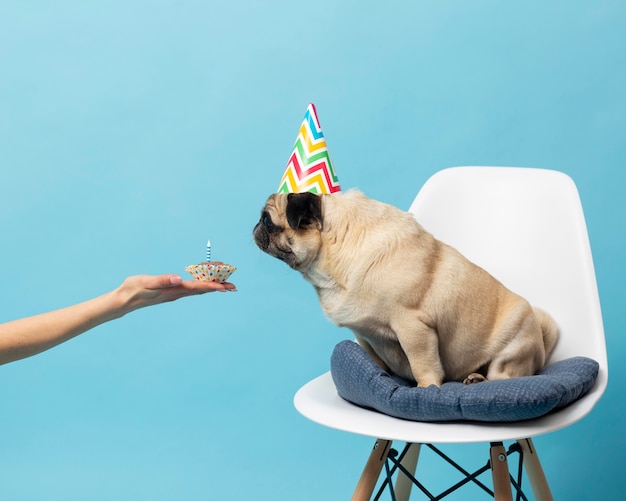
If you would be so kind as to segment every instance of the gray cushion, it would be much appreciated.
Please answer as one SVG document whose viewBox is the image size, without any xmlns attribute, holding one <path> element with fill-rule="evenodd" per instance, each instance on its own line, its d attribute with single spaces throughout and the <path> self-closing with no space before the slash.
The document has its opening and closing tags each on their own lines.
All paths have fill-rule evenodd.
<svg viewBox="0 0 626 501">
<path fill-rule="evenodd" d="M 556 362 L 547 366 L 536 375 L 467 385 L 457 382 L 447 382 L 439 387 L 432 385 L 426 388 L 417 387 L 410 383 L 381 369 L 359 345 L 352 341 L 342 341 L 335 347 L 331 359 L 331 373 L 339 395 L 346 400 L 363 407 L 367 407 L 392 416 L 417 421 L 448 421 L 465 420 L 495 422 L 506 422 L 532 419 L 568 405 L 584 395 L 592 386 L 597 376 L 599 366 L 596 361 L 585 357 L 574 357 Z"/>
</svg>

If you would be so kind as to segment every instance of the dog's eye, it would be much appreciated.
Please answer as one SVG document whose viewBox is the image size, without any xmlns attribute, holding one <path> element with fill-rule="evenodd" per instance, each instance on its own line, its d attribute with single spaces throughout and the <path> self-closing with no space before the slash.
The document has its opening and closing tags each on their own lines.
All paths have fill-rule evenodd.
<svg viewBox="0 0 626 501">
<path fill-rule="evenodd" d="M 281 229 L 278 226 L 274 224 L 271 218 L 268 213 L 263 213 L 261 221 L 267 230 L 267 231 L 274 232 L 275 232 Z"/>
<path fill-rule="evenodd" d="M 268 232 L 274 234 L 279 233 L 283 231 L 283 227 L 276 225 L 272 220 L 268 212 L 263 212 L 261 216 L 260 224 L 262 224 Z"/>
</svg>

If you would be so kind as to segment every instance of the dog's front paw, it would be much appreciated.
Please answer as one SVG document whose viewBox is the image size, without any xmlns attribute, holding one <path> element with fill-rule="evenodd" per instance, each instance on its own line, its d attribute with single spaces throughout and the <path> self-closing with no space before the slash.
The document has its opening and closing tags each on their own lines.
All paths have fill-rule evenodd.
<svg viewBox="0 0 626 501">
<path fill-rule="evenodd" d="M 487 381 L 486 377 L 478 373 L 472 373 L 465 378 L 463 382 L 465 384 L 473 384 Z"/>
</svg>

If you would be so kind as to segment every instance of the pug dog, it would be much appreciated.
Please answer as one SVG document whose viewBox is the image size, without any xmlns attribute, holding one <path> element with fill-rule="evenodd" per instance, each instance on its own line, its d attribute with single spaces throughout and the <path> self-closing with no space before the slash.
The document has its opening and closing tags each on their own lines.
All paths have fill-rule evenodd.
<svg viewBox="0 0 626 501">
<path fill-rule="evenodd" d="M 438 240 L 423 228 L 410 213 L 367 197 L 357 189 L 327 196 L 308 193 L 270 195 L 262 211 L 261 216 L 253 231 L 254 241 L 262 251 L 285 262 L 314 286 L 325 314 L 335 325 L 349 327 L 358 342 L 380 366 L 422 387 L 439 386 L 445 381 L 462 381 L 469 383 L 532 375 L 543 367 L 558 338 L 558 328 L 550 316 L 507 288 L 487 272 L 467 259 L 452 247 Z"/>
</svg>

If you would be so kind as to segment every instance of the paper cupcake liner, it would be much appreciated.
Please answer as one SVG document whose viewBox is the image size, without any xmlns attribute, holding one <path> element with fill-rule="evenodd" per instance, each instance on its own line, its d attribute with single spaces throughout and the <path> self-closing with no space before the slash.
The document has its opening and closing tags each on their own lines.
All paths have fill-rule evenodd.
<svg viewBox="0 0 626 501">
<path fill-rule="evenodd" d="M 197 280 L 210 282 L 211 281 L 221 283 L 227 281 L 231 274 L 235 272 L 237 268 L 234 266 L 228 264 L 218 263 L 209 263 L 205 262 L 200 264 L 190 265 L 184 268 L 189 273 Z"/>
</svg>

